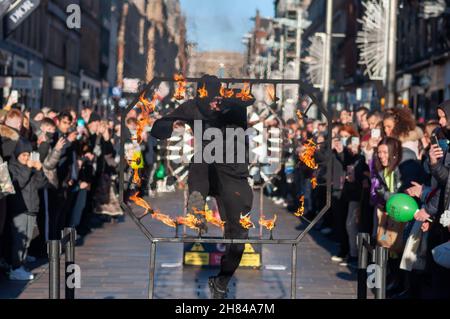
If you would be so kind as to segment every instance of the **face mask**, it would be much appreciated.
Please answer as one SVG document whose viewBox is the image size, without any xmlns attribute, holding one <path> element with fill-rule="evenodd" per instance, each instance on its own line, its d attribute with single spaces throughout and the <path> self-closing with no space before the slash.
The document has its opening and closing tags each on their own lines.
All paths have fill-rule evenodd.
<svg viewBox="0 0 450 319">
<path fill-rule="evenodd" d="M 46 132 L 48 133 L 45 134 L 48 141 L 52 142 L 55 138 L 55 133 Z"/>
<path fill-rule="evenodd" d="M 343 146 L 347 146 L 347 143 L 349 138 L 347 137 L 343 137 L 342 139 L 341 137 L 341 142 Z"/>
</svg>

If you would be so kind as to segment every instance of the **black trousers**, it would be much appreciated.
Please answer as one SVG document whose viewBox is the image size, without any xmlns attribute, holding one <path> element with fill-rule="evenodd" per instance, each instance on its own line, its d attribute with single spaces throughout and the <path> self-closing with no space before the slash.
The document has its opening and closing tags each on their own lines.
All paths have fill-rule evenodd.
<svg viewBox="0 0 450 319">
<path fill-rule="evenodd" d="M 211 165 L 205 164 L 190 164 L 188 185 L 190 194 L 196 191 L 201 193 L 205 200 L 208 195 L 215 197 L 221 218 L 225 222 L 224 231 L 224 237 L 227 239 L 248 239 L 249 231 L 243 228 L 240 224 L 240 218 L 241 214 L 245 215 L 251 210 L 253 201 L 253 192 L 248 183 L 246 172 L 246 167 L 240 164 L 226 165 L 215 164 Z M 218 275 L 219 286 L 225 289 L 238 267 L 241 261 L 245 247 L 245 244 L 227 244 L 225 253 L 222 258 L 220 271 Z"/>
</svg>

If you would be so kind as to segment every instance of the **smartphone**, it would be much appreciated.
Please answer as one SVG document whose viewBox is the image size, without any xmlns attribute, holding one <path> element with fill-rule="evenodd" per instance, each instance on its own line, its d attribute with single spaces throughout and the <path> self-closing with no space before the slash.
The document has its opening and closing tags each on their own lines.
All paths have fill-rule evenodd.
<svg viewBox="0 0 450 319">
<path fill-rule="evenodd" d="M 374 138 L 380 138 L 381 136 L 381 130 L 379 129 L 372 129 L 371 133 L 371 137 Z"/>
<path fill-rule="evenodd" d="M 434 145 L 439 145 L 439 141 L 436 135 L 434 133 L 431 138 L 431 144 Z"/>
<path fill-rule="evenodd" d="M 40 162 L 40 154 L 36 152 L 32 152 L 30 155 L 30 160 L 33 162 Z"/>
</svg>

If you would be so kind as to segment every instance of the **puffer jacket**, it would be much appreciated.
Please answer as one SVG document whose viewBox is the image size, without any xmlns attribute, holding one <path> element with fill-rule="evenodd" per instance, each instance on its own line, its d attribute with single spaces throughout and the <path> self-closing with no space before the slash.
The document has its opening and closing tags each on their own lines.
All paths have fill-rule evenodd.
<svg viewBox="0 0 450 319">
<path fill-rule="evenodd" d="M 16 194 L 7 197 L 8 212 L 13 216 L 24 213 L 31 215 L 35 215 L 39 212 L 40 204 L 39 195 L 38 191 L 46 187 L 47 185 L 47 179 L 42 171 L 39 171 L 32 169 L 25 165 L 20 164 L 15 157 L 12 157 L 9 163 L 9 169 Z"/>
<path fill-rule="evenodd" d="M 393 194 L 406 192 L 404 191 L 412 186 L 412 182 L 416 182 L 420 184 L 424 183 L 426 177 L 422 166 L 418 160 L 416 160 L 414 155 L 409 149 L 403 149 L 402 160 L 398 167 L 394 171 L 394 192 L 389 192 L 384 176 L 383 171 L 377 173 L 375 169 L 371 164 L 371 203 L 383 210 L 386 203 Z"/>
<path fill-rule="evenodd" d="M 20 137 L 20 134 L 14 129 L 2 124 L 0 124 L 0 142 L 1 152 L 0 156 L 6 161 L 8 161 L 12 157 L 18 141 Z"/>
</svg>

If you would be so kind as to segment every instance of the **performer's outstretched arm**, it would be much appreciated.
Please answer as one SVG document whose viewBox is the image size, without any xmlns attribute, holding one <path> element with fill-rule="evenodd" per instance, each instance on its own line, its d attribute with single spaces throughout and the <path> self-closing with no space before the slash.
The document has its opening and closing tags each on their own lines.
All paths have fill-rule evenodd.
<svg viewBox="0 0 450 319">
<path fill-rule="evenodd" d="M 154 122 L 151 132 L 152 136 L 158 139 L 167 139 L 171 137 L 173 130 L 173 124 L 177 121 L 190 122 L 194 120 L 194 107 L 190 101 L 182 104 L 176 109 L 169 114 L 158 120 Z"/>
</svg>

